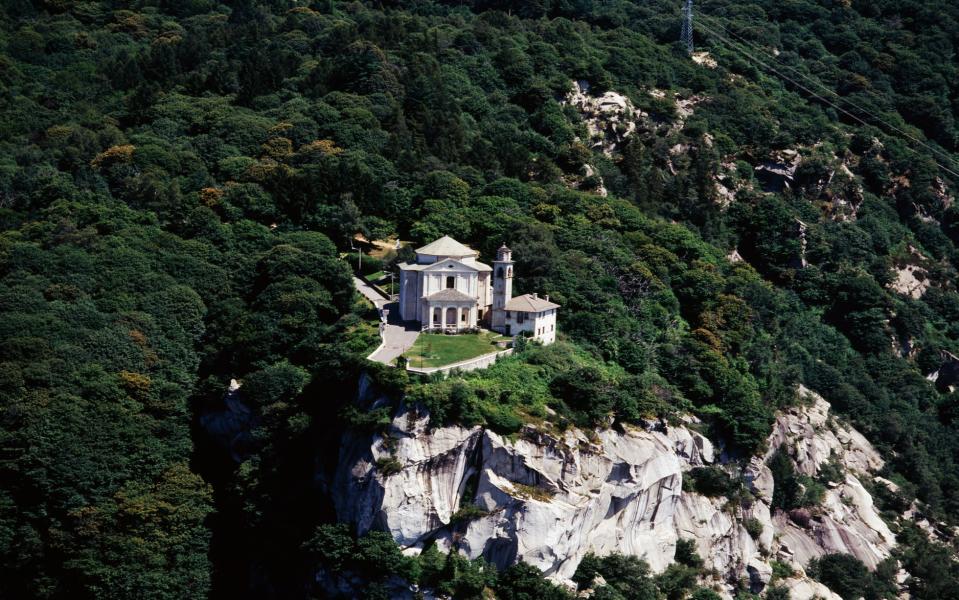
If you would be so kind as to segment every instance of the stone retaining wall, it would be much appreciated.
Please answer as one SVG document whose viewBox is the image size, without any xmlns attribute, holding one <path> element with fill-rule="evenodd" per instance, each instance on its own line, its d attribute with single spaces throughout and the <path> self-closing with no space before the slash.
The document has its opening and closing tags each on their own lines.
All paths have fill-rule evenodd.
<svg viewBox="0 0 959 600">
<path fill-rule="evenodd" d="M 496 362 L 499 357 L 512 354 L 513 348 L 483 355 L 464 361 L 438 367 L 422 368 L 407 366 L 407 371 L 412 373 L 423 374 L 431 374 L 439 372 L 446 374 L 455 369 L 462 371 L 470 371 L 485 368 Z"/>
</svg>

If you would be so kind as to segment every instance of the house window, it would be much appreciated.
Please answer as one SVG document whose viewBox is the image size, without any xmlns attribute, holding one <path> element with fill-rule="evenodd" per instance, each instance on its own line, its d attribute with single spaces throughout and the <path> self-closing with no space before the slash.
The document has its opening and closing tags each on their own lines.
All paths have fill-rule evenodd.
<svg viewBox="0 0 959 600">
<path fill-rule="evenodd" d="M 525 322 L 525 318 L 526 314 L 522 312 L 518 312 L 517 315 L 517 323 L 521 324 Z"/>
<path fill-rule="evenodd" d="M 505 316 L 506 319 L 511 319 L 511 313 L 510 311 L 506 311 Z"/>
<path fill-rule="evenodd" d="M 451 289 L 455 287 L 455 276 L 447 276 L 446 279 L 446 287 L 447 289 Z"/>
<path fill-rule="evenodd" d="M 550 331 L 554 331 L 555 325 L 553 324 L 551 324 L 550 329 Z"/>
</svg>

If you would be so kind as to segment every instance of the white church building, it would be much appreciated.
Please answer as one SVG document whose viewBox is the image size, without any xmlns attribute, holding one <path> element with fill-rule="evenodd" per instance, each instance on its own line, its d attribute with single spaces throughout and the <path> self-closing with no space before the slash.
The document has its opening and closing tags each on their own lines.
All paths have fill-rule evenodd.
<svg viewBox="0 0 959 600">
<path fill-rule="evenodd" d="M 478 261 L 479 253 L 447 235 L 415 250 L 415 262 L 400 264 L 399 301 L 400 317 L 405 321 L 418 321 L 424 331 L 455 333 L 474 329 L 482 325 L 508 336 L 513 336 L 526 332 L 534 339 L 546 344 L 555 342 L 557 304 L 550 302 L 549 298 L 531 294 L 512 297 L 513 264 L 511 250 L 504 245 L 498 249 L 496 259 L 491 266 Z"/>
</svg>

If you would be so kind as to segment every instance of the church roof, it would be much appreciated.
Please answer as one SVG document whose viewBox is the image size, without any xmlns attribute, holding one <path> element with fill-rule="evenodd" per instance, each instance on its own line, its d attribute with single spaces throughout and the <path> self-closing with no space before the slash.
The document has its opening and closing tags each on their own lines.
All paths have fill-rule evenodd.
<svg viewBox="0 0 959 600">
<path fill-rule="evenodd" d="M 477 256 L 478 252 L 448 236 L 444 236 L 422 247 L 416 249 L 416 253 L 425 255 L 459 257 Z"/>
<path fill-rule="evenodd" d="M 527 294 L 511 298 L 506 304 L 504 309 L 509 311 L 524 312 L 539 312 L 560 307 L 560 305 L 551 302 L 534 294 Z"/>
<path fill-rule="evenodd" d="M 397 265 L 400 270 L 407 271 L 420 271 L 436 263 L 424 264 L 404 262 Z"/>
<path fill-rule="evenodd" d="M 454 289 L 444 289 L 427 297 L 427 301 L 463 301 L 476 302 L 476 299 L 464 293 Z"/>
</svg>

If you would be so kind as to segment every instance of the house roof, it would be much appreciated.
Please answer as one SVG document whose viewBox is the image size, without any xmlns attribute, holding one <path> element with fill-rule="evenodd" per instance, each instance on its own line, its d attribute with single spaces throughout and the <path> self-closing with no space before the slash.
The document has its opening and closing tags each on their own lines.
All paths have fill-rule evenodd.
<svg viewBox="0 0 959 600">
<path fill-rule="evenodd" d="M 478 256 L 478 252 L 448 236 L 444 236 L 422 247 L 416 249 L 416 253 L 425 255 L 459 257 Z"/>
<path fill-rule="evenodd" d="M 464 293 L 454 289 L 444 289 L 427 297 L 427 301 L 463 301 L 476 302 L 476 299 Z"/>
<path fill-rule="evenodd" d="M 534 294 L 528 294 L 514 297 L 507 302 L 504 309 L 509 311 L 524 312 L 539 312 L 560 307 L 560 305 L 551 302 Z"/>
</svg>

